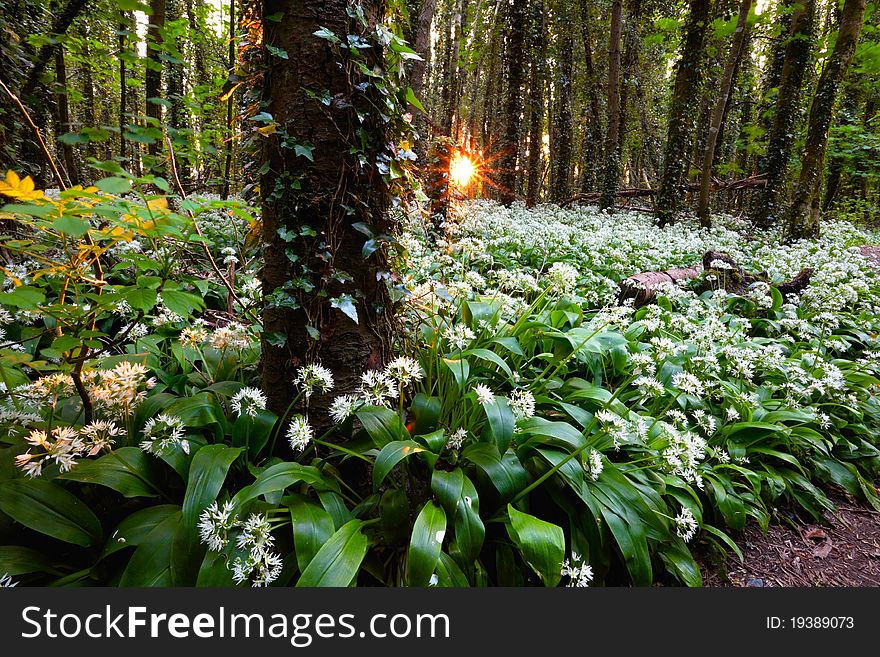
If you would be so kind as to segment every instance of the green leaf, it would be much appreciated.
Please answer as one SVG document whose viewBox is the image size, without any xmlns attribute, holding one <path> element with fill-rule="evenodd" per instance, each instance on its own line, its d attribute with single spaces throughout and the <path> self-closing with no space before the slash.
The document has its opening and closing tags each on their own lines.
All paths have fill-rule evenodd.
<svg viewBox="0 0 880 657">
<path fill-rule="evenodd" d="M 534 516 L 519 511 L 509 504 L 507 508 L 511 523 L 507 527 L 510 538 L 518 547 L 524 559 L 541 578 L 545 585 L 549 587 L 555 586 L 561 580 L 561 569 L 565 554 L 565 538 L 562 528 L 554 524 L 541 520 Z"/>
<path fill-rule="evenodd" d="M 90 227 L 87 221 L 78 217 L 64 215 L 54 220 L 52 224 L 53 229 L 69 236 L 79 238 L 86 234 Z"/>
<path fill-rule="evenodd" d="M 359 322 L 358 315 L 354 300 L 350 295 L 343 295 L 337 298 L 331 299 L 331 307 L 339 309 L 343 313 L 357 325 Z"/>
<path fill-rule="evenodd" d="M 161 293 L 163 305 L 176 314 L 186 319 L 196 310 L 203 310 L 205 306 L 203 299 L 199 296 L 191 293 L 172 290 L 165 290 Z"/>
<path fill-rule="evenodd" d="M 409 87 L 407 87 L 406 92 L 406 98 L 407 102 L 423 113 L 427 114 L 427 112 L 422 104 L 415 95 L 414 91 Z"/>
<path fill-rule="evenodd" d="M 242 448 L 233 448 L 222 445 L 206 445 L 197 451 L 191 463 L 185 496 L 182 508 L 182 519 L 185 529 L 185 534 L 190 545 L 196 545 L 198 541 L 197 535 L 198 531 L 197 526 L 198 518 L 207 506 L 214 502 L 224 483 L 229 467 L 242 451 Z"/>
<path fill-rule="evenodd" d="M 580 431 L 568 423 L 559 421 L 550 421 L 537 416 L 528 419 L 521 423 L 520 427 L 524 436 L 530 437 L 522 439 L 522 443 L 549 445 L 566 448 L 572 451 L 579 449 L 586 444 L 586 440 Z"/>
<path fill-rule="evenodd" d="M 313 153 L 315 146 L 308 142 L 303 143 L 299 143 L 294 146 L 294 150 L 296 155 L 304 157 L 310 161 L 314 162 L 314 157 Z"/>
<path fill-rule="evenodd" d="M 60 475 L 56 478 L 100 485 L 113 489 L 127 498 L 142 497 L 156 497 L 160 488 L 157 462 L 146 455 L 141 449 L 134 447 L 122 447 L 96 460 L 82 460 L 69 472 Z"/>
<path fill-rule="evenodd" d="M 131 179 L 119 177 L 108 177 L 98 180 L 95 184 L 96 187 L 103 192 L 110 194 L 123 195 L 130 193 L 132 188 L 132 183 Z"/>
<path fill-rule="evenodd" d="M 273 46 L 269 44 L 265 44 L 268 51 L 273 55 L 282 59 L 289 59 L 287 51 L 283 49 Z"/>
<path fill-rule="evenodd" d="M 176 514 L 179 518 L 181 507 L 170 503 L 164 505 L 150 506 L 133 513 L 122 520 L 106 542 L 100 558 L 102 558 L 128 547 L 136 547 L 146 540 L 151 532 L 162 522 L 170 516 Z"/>
<path fill-rule="evenodd" d="M 290 510 L 295 551 L 298 566 L 301 572 L 305 571 L 322 546 L 334 535 L 335 527 L 332 517 L 320 506 L 300 496 L 290 496 L 286 501 Z"/>
<path fill-rule="evenodd" d="M 172 569 L 172 562 L 178 533 L 181 528 L 181 514 L 176 512 L 171 514 L 153 528 L 137 548 L 128 563 L 119 582 L 119 587 L 169 587 L 175 585 Z"/>
<path fill-rule="evenodd" d="M 0 572 L 12 576 L 37 572 L 43 572 L 57 575 L 61 574 L 46 558 L 42 553 L 27 547 L 14 545 L 0 546 Z"/>
<path fill-rule="evenodd" d="M 448 515 L 452 517 L 455 534 L 454 543 L 451 547 L 451 551 L 458 552 L 465 564 L 472 563 L 479 555 L 485 536 L 485 527 L 479 514 L 479 499 L 476 489 L 459 467 L 450 472 L 438 470 L 434 471 L 431 483 L 432 491 L 438 499 Z"/>
<path fill-rule="evenodd" d="M 461 458 L 471 462 L 484 472 L 501 496 L 507 499 L 511 498 L 528 484 L 528 474 L 514 453 L 510 451 L 505 452 L 503 457 L 494 444 L 477 443 L 468 446 L 462 451 Z"/>
<path fill-rule="evenodd" d="M 35 531 L 63 541 L 84 547 L 92 546 L 102 537 L 102 530 L 99 520 L 89 508 L 78 498 L 60 486 L 43 480 L 14 479 L 0 482 L 0 509 L 14 520 Z"/>
<path fill-rule="evenodd" d="M 488 420 L 486 427 L 486 437 L 493 442 L 501 453 L 505 452 L 510 444 L 514 433 L 515 425 L 515 417 L 505 398 L 496 395 L 491 402 L 482 404 Z"/>
<path fill-rule="evenodd" d="M 388 408 L 367 406 L 357 411 L 356 415 L 377 447 L 381 448 L 390 442 L 394 441 L 409 440 L 410 436 L 398 414 Z"/>
<path fill-rule="evenodd" d="M 340 39 L 336 36 L 334 32 L 324 27 L 320 27 L 320 29 L 314 32 L 313 31 L 313 35 L 318 37 L 332 42 L 333 43 L 339 43 Z"/>
<path fill-rule="evenodd" d="M 131 287 L 122 293 L 122 297 L 129 303 L 133 309 L 146 312 L 150 310 L 156 305 L 158 298 L 158 293 L 152 289 L 136 287 Z"/>
<path fill-rule="evenodd" d="M 289 486 L 300 482 L 304 482 L 324 488 L 333 487 L 327 485 L 322 474 L 317 468 L 289 462 L 280 462 L 267 468 L 259 474 L 254 483 L 241 489 L 232 499 L 233 504 L 238 508 L 250 501 L 267 494 L 285 490 Z"/>
<path fill-rule="evenodd" d="M 296 587 L 347 587 L 354 581 L 367 551 L 369 543 L 368 539 L 361 531 L 363 521 L 355 519 L 346 523 L 327 540 L 311 560 L 297 582 Z"/>
<path fill-rule="evenodd" d="M 379 486 L 385 478 L 398 463 L 404 459 L 414 454 L 426 451 L 424 447 L 411 440 L 405 440 L 403 441 L 394 441 L 387 444 L 382 448 L 375 462 L 373 470 L 373 487 L 374 491 L 378 490 Z"/>
<path fill-rule="evenodd" d="M 430 397 L 421 392 L 415 395 L 411 404 L 411 411 L 415 420 L 415 428 L 414 433 L 417 435 L 422 435 L 430 433 L 437 429 L 442 406 L 440 398 L 432 396 Z"/>
<path fill-rule="evenodd" d="M 443 508 L 430 501 L 423 506 L 414 524 L 406 561 L 406 581 L 408 586 L 425 587 L 430 583 L 431 577 L 436 569 L 446 531 L 446 514 Z"/>
<path fill-rule="evenodd" d="M 0 293 L 0 303 L 7 305 L 11 305 L 21 309 L 33 309 L 45 301 L 45 294 L 38 288 L 25 285 L 17 286 L 12 292 L 6 292 Z"/>
<path fill-rule="evenodd" d="M 469 376 L 470 368 L 467 360 L 463 359 L 448 359 L 444 358 L 443 362 L 452 373 L 460 389 L 464 389 L 464 388 Z"/>
</svg>

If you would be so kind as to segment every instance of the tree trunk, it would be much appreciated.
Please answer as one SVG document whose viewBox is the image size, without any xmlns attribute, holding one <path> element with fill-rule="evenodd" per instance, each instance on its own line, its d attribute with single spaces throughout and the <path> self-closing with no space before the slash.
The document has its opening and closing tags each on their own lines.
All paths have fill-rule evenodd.
<svg viewBox="0 0 880 657">
<path fill-rule="evenodd" d="M 660 188 L 656 202 L 656 215 L 661 227 L 672 222 L 679 207 L 682 194 L 681 183 L 688 169 L 687 155 L 690 136 L 693 132 L 697 104 L 700 96 L 700 79 L 704 56 L 703 48 L 710 15 L 711 2 L 707 0 L 691 0 L 685 32 L 681 47 L 681 55 L 676 67 L 676 72 L 669 114 L 667 134 Z"/>
<path fill-rule="evenodd" d="M 171 105 L 168 116 L 169 136 L 175 148 L 183 148 L 176 153 L 176 163 L 179 177 L 184 188 L 190 186 L 192 181 L 192 167 L 191 162 L 192 152 L 190 120 L 185 98 L 185 86 L 184 73 L 185 59 L 183 39 L 178 37 L 176 43 L 176 47 L 180 62 L 170 61 L 166 62 L 167 82 L 167 95 Z M 180 20 L 183 16 L 181 0 L 167 0 L 167 20 L 172 21 Z"/>
<path fill-rule="evenodd" d="M 765 175 L 767 182 L 762 191 L 755 195 L 752 211 L 752 221 L 759 227 L 769 227 L 776 222 L 783 209 L 782 197 L 785 187 L 791 148 L 793 144 L 800 92 L 811 49 L 815 6 L 815 0 L 804 0 L 804 4 L 796 4 L 793 11 L 791 31 L 787 42 L 772 125 L 768 138 L 767 150 L 759 165 L 759 172 Z"/>
<path fill-rule="evenodd" d="M 60 138 L 63 134 L 71 132 L 70 112 L 68 98 L 67 78 L 64 47 L 63 43 L 58 43 L 55 52 L 55 67 L 56 71 L 55 90 L 56 114 L 56 139 Z M 79 178 L 73 145 L 64 141 L 60 141 L 65 173 L 69 184 L 74 185 L 79 184 Z"/>
<path fill-rule="evenodd" d="M 748 42 L 750 30 L 748 18 L 753 2 L 752 0 L 743 0 L 741 6 L 736 28 L 720 85 L 720 91 L 715 104 L 708 133 L 703 156 L 700 183 L 700 193 L 697 212 L 702 227 L 711 227 L 709 211 L 709 192 L 717 141 L 722 124 L 732 88 L 735 70 Z"/>
<path fill-rule="evenodd" d="M 145 77 L 145 114 L 148 118 L 147 125 L 153 128 L 161 129 L 162 117 L 162 106 L 158 101 L 162 95 L 162 73 L 163 65 L 160 56 L 162 49 L 166 4 L 165 0 L 150 0 L 151 14 L 148 18 L 149 22 L 146 39 L 147 45 L 146 51 L 147 55 Z M 161 139 L 154 139 L 148 144 L 147 151 L 152 156 L 157 156 L 160 150 Z M 149 165 L 155 166 L 155 161 Z"/>
<path fill-rule="evenodd" d="M 620 138 L 619 134 L 620 124 L 620 78 L 622 18 L 622 0 L 615 0 L 612 4 L 609 37 L 609 59 L 607 81 L 607 105 L 608 119 L 605 143 L 605 152 L 606 162 L 603 173 L 603 178 L 599 208 L 605 210 L 616 206 L 616 195 L 620 178 L 621 166 Z"/>
<path fill-rule="evenodd" d="M 53 56 L 55 45 L 51 43 L 43 46 L 34 58 L 32 66 L 19 94 L 23 101 L 27 103 L 27 98 L 35 89 L 40 76 Z M 63 35 L 86 4 L 86 0 L 70 0 L 63 12 L 57 15 L 48 33 L 56 36 Z"/>
<path fill-rule="evenodd" d="M 234 147 L 234 89 L 230 89 L 226 109 L 226 137 L 223 182 L 221 198 L 225 200 L 229 197 L 231 182 L 231 172 Z M 229 0 L 228 48 L 228 55 L 227 64 L 230 77 L 235 73 L 236 55 L 235 37 L 236 33 L 236 14 L 235 10 L 236 0 Z"/>
<path fill-rule="evenodd" d="M 416 27 L 413 48 L 423 59 L 413 61 L 410 76 L 410 85 L 416 98 L 424 105 L 423 92 L 426 68 L 431 56 L 430 40 L 431 34 L 431 28 L 438 0 L 423 0 Z M 409 108 L 413 114 L 413 123 L 419 140 L 414 144 L 414 151 L 417 155 L 419 161 L 423 160 L 427 150 L 427 124 L 426 117 L 414 107 Z"/>
<path fill-rule="evenodd" d="M 580 0 L 580 15 L 581 33 L 584 51 L 584 63 L 586 82 L 587 101 L 584 106 L 583 113 L 583 121 L 584 125 L 582 146 L 580 160 L 580 175 L 579 186 L 581 193 L 590 193 L 596 188 L 598 172 L 602 153 L 602 134 L 601 115 L 599 97 L 599 84 L 593 60 L 593 47 L 590 26 L 592 19 L 588 0 Z"/>
<path fill-rule="evenodd" d="M 127 150 L 125 134 L 127 122 L 126 115 L 128 111 L 127 104 L 127 86 L 126 82 L 127 74 L 127 69 L 124 55 L 127 45 L 127 37 L 131 24 L 131 16 L 126 12 L 120 11 L 118 15 L 118 50 L 120 85 L 120 100 L 118 120 L 119 124 L 119 153 L 120 157 L 124 162 L 127 157 Z"/>
<path fill-rule="evenodd" d="M 507 60 L 507 86 L 504 109 L 504 132 L 501 147 L 501 156 L 498 161 L 500 172 L 498 176 L 498 182 L 500 189 L 500 199 L 504 205 L 509 205 L 515 200 L 516 176 L 518 147 L 521 136 L 522 92 L 524 73 L 524 41 L 526 25 L 526 10 L 524 2 L 514 2 L 507 6 L 508 46 L 505 59 Z"/>
<path fill-rule="evenodd" d="M 451 136 L 453 131 L 453 125 L 458 104 L 458 70 L 462 24 L 463 7 L 465 0 L 454 0 L 453 13 L 449 28 L 447 57 L 445 61 L 440 128 L 444 135 Z"/>
<path fill-rule="evenodd" d="M 842 13 L 839 32 L 833 50 L 821 74 L 811 106 L 805 145 L 801 160 L 801 170 L 791 207 L 786 218 L 785 234 L 788 239 L 819 237 L 820 196 L 828 134 L 839 86 L 845 75 L 857 45 L 866 6 L 866 0 L 846 0 Z"/>
<path fill-rule="evenodd" d="M 572 166 L 574 151 L 572 104 L 573 106 L 573 60 L 574 40 L 569 26 L 561 15 L 558 19 L 558 50 L 559 70 L 554 83 L 553 129 L 550 141 L 550 161 L 551 165 L 549 189 L 550 200 L 557 203 L 564 203 L 572 197 Z"/>
<path fill-rule="evenodd" d="M 534 207 L 539 199 L 542 168 L 543 135 L 544 127 L 544 101 L 543 94 L 545 74 L 546 43 L 544 37 L 545 32 L 543 0 L 537 0 L 532 6 L 531 24 L 532 32 L 531 45 L 529 95 L 530 119 L 527 171 L 527 193 L 526 202 L 528 207 Z"/>
<path fill-rule="evenodd" d="M 326 411 L 333 395 L 355 391 L 362 371 L 380 367 L 390 353 L 392 310 L 383 273 L 388 269 L 382 247 L 366 258 L 362 254 L 365 237 L 352 226 L 362 221 L 378 232 L 393 233 L 386 214 L 389 200 L 387 188 L 375 163 L 386 148 L 387 136 L 380 116 L 368 109 L 382 102 L 374 86 L 360 92 L 356 86 L 364 79 L 340 48 L 312 34 L 322 27 L 345 39 L 347 34 L 369 32 L 346 15 L 347 0 L 264 0 L 263 16 L 278 15 L 279 21 L 264 20 L 264 45 L 287 52 L 286 59 L 265 52 L 266 67 L 263 84 L 263 103 L 279 129 L 264 141 L 261 183 L 264 261 L 260 276 L 266 303 L 263 313 L 262 382 L 270 410 L 283 414 L 294 394 L 293 378 L 297 367 L 318 361 L 333 372 L 337 383 L 332 395 L 314 395 L 309 402 L 310 420 L 315 428 L 328 425 Z M 383 1 L 361 2 L 371 30 L 384 11 Z M 366 66 L 382 66 L 381 51 L 361 50 Z M 336 102 L 327 107 L 307 95 L 307 90 L 319 95 L 326 90 Z M 300 156 L 291 144 L 312 145 L 311 158 Z M 369 115 L 361 124 L 357 114 Z M 363 147 L 355 133 L 367 140 Z M 357 323 L 350 317 L 356 311 Z"/>
</svg>

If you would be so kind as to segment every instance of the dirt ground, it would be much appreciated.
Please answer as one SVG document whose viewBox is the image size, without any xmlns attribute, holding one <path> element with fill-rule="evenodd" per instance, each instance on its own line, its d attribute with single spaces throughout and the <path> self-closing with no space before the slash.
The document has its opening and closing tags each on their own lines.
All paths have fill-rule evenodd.
<svg viewBox="0 0 880 657">
<path fill-rule="evenodd" d="M 717 555 L 701 554 L 699 558 L 706 587 L 880 587 L 880 513 L 867 505 L 842 497 L 832 497 L 839 509 L 833 514 L 826 514 L 827 524 L 816 524 L 805 521 L 792 512 L 780 511 L 781 524 L 771 524 L 765 536 L 755 523 L 750 523 L 742 533 L 732 537 L 743 552 L 743 563 L 734 553 L 720 559 Z"/>
</svg>

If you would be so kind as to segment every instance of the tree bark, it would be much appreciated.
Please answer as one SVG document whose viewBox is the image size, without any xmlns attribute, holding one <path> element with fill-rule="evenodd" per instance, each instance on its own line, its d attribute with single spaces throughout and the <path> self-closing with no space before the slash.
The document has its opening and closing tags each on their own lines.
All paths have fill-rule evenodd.
<svg viewBox="0 0 880 657">
<path fill-rule="evenodd" d="M 754 0 L 742 0 L 736 28 L 720 85 L 720 91 L 715 104 L 708 133 L 703 156 L 700 183 L 700 193 L 697 213 L 702 227 L 711 227 L 709 211 L 709 193 L 717 141 L 722 124 L 732 88 L 735 70 L 748 42 L 750 31 L 748 17 Z"/>
<path fill-rule="evenodd" d="M 27 98 L 35 89 L 39 79 L 53 55 L 55 48 L 55 44 L 47 44 L 42 47 L 34 58 L 32 67 L 21 89 L 20 96 L 23 101 L 27 103 Z M 48 33 L 56 36 L 64 34 L 86 4 L 86 0 L 70 0 L 63 12 L 57 15 Z"/>
<path fill-rule="evenodd" d="M 234 150 L 234 90 L 230 90 L 226 108 L 226 137 L 223 182 L 221 194 L 222 199 L 227 199 L 230 192 L 232 168 L 232 162 Z M 235 37 L 236 33 L 236 15 L 235 8 L 236 0 L 229 0 L 228 47 L 228 55 L 227 64 L 230 77 L 235 73 L 236 53 Z"/>
<path fill-rule="evenodd" d="M 500 199 L 503 204 L 510 205 L 515 199 L 518 147 L 521 135 L 522 93 L 524 74 L 524 41 L 526 25 L 526 10 L 524 2 L 513 2 L 507 6 L 508 46 L 506 54 L 507 68 L 507 85 L 504 109 L 504 131 L 500 157 L 498 163 L 500 170 L 498 181 L 500 189 Z"/>
<path fill-rule="evenodd" d="M 410 73 L 410 85 L 416 98 L 424 105 L 423 92 L 426 68 L 431 56 L 430 40 L 431 34 L 431 28 L 438 0 L 423 0 L 416 25 L 413 48 L 423 59 L 413 61 Z M 427 149 L 427 121 L 422 112 L 411 106 L 410 110 L 414 116 L 413 121 L 418 137 L 414 150 L 420 160 L 424 159 Z"/>
<path fill-rule="evenodd" d="M 162 97 L 162 73 L 163 65 L 159 56 L 163 39 L 162 32 L 164 28 L 166 4 L 165 0 L 151 0 L 150 4 L 151 10 L 146 40 L 147 44 L 146 53 L 147 52 L 145 78 L 145 115 L 148 119 L 147 125 L 154 128 L 160 128 L 162 120 L 162 105 L 154 100 Z M 152 156 L 158 155 L 162 139 L 153 139 L 147 146 L 148 153 Z"/>
<path fill-rule="evenodd" d="M 615 0 L 612 4 L 609 37 L 609 59 L 607 81 L 607 107 L 608 119 L 604 150 L 606 159 L 604 170 L 599 208 L 605 210 L 615 206 L 621 168 L 620 135 L 620 78 L 622 18 L 622 0 Z"/>
<path fill-rule="evenodd" d="M 564 203 L 572 195 L 572 165 L 574 152 L 573 127 L 573 60 L 574 40 L 564 15 L 558 16 L 558 27 L 557 31 L 559 70 L 554 82 L 553 130 L 550 141 L 550 161 L 551 165 L 549 189 L 550 200 L 557 203 Z"/>
<path fill-rule="evenodd" d="M 818 237 L 819 227 L 821 188 L 828 135 L 839 86 L 845 75 L 856 48 L 866 7 L 866 0 L 846 0 L 843 7 L 840 26 L 834 48 L 821 74 L 811 106 L 805 145 L 801 160 L 801 170 L 791 207 L 786 218 L 785 236 L 789 239 Z"/>
<path fill-rule="evenodd" d="M 534 207 L 539 200 L 541 181 L 544 120 L 544 90 L 546 47 L 545 38 L 544 5 L 542 0 L 537 0 L 532 6 L 531 25 L 532 29 L 529 92 L 530 120 L 527 171 L 527 191 L 526 202 L 528 207 Z"/>
<path fill-rule="evenodd" d="M 815 7 L 815 0 L 804 0 L 803 4 L 796 4 L 793 11 L 791 32 L 787 41 L 772 124 L 767 143 L 767 150 L 759 165 L 759 171 L 764 174 L 767 181 L 765 188 L 755 197 L 752 209 L 752 220 L 755 225 L 766 228 L 774 224 L 783 210 L 783 195 L 794 136 L 800 92 L 811 49 Z"/>
<path fill-rule="evenodd" d="M 55 63 L 56 75 L 55 88 L 56 118 L 57 122 L 56 131 L 56 139 L 60 138 L 63 134 L 71 132 L 70 111 L 69 107 L 65 53 L 63 44 L 59 43 L 55 51 Z M 65 142 L 60 142 L 66 177 L 70 185 L 79 185 L 79 178 L 73 145 Z"/>
<path fill-rule="evenodd" d="M 690 136 L 693 132 L 696 110 L 700 89 L 700 79 L 704 55 L 703 48 L 710 15 L 711 2 L 707 0 L 691 0 L 687 22 L 681 48 L 681 55 L 676 67 L 675 79 L 669 114 L 667 135 L 661 179 L 661 184 L 656 203 L 656 215 L 661 227 L 672 222 L 679 208 L 682 193 L 681 184 L 688 169 L 686 158 Z"/>
<path fill-rule="evenodd" d="M 582 193 L 592 192 L 596 187 L 602 152 L 602 120 L 598 90 L 600 86 L 593 59 L 593 46 L 590 25 L 592 18 L 588 0 L 580 0 L 580 12 L 581 34 L 584 51 L 584 63 L 587 99 L 583 109 L 583 139 L 580 158 L 580 173 L 579 188 Z"/>
<path fill-rule="evenodd" d="M 267 65 L 263 85 L 263 101 L 279 130 L 265 139 L 260 183 L 263 224 L 264 266 L 259 274 L 266 303 L 263 313 L 262 384 L 271 410 L 283 415 L 295 392 L 292 381 L 297 367 L 318 361 L 333 372 L 337 383 L 332 395 L 314 395 L 309 402 L 310 420 L 315 428 L 328 425 L 326 411 L 333 395 L 355 391 L 362 371 L 380 367 L 390 353 L 392 311 L 384 276 L 388 269 L 383 248 L 366 258 L 362 254 L 365 237 L 352 226 L 360 221 L 378 232 L 392 233 L 386 213 L 389 201 L 387 188 L 375 163 L 386 147 L 387 137 L 381 118 L 367 109 L 382 102 L 373 86 L 359 92 L 360 74 L 341 49 L 312 34 L 320 28 L 328 29 L 344 41 L 347 34 L 362 33 L 358 22 L 346 16 L 347 0 L 264 0 L 263 16 L 280 15 L 280 21 L 264 21 L 264 44 L 287 52 L 286 59 L 265 52 Z M 383 1 L 361 2 L 372 31 L 377 17 L 384 15 Z M 368 66 L 382 66 L 381 53 L 370 49 L 362 52 Z M 306 90 L 319 94 L 326 90 L 335 101 L 327 107 L 307 95 Z M 310 159 L 297 154 L 291 143 L 313 145 Z M 356 310 L 357 323 L 344 312 L 346 297 Z M 358 133 L 367 139 L 366 146 L 359 146 Z M 370 115 L 361 124 L 358 112 Z M 364 152 L 350 153 L 353 147 Z"/>
</svg>

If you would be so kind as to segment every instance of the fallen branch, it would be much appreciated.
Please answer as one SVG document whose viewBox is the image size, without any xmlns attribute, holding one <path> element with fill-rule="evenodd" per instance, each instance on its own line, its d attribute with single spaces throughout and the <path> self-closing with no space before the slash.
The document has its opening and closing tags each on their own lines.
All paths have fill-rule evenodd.
<svg viewBox="0 0 880 657">
<path fill-rule="evenodd" d="M 663 271 L 643 272 L 623 279 L 619 284 L 618 304 L 632 298 L 636 307 L 642 306 L 654 300 L 658 286 L 664 283 L 676 284 L 680 281 L 694 280 L 703 273 L 711 275 L 711 284 L 706 289 L 722 289 L 734 294 L 743 294 L 750 285 L 756 282 L 764 282 L 778 289 L 784 298 L 799 294 L 808 286 L 814 270 L 810 268 L 804 268 L 791 280 L 775 283 L 770 282 L 766 270 L 755 274 L 747 272 L 728 254 L 710 250 L 703 255 L 702 261 L 689 267 L 668 269 Z"/>
</svg>

